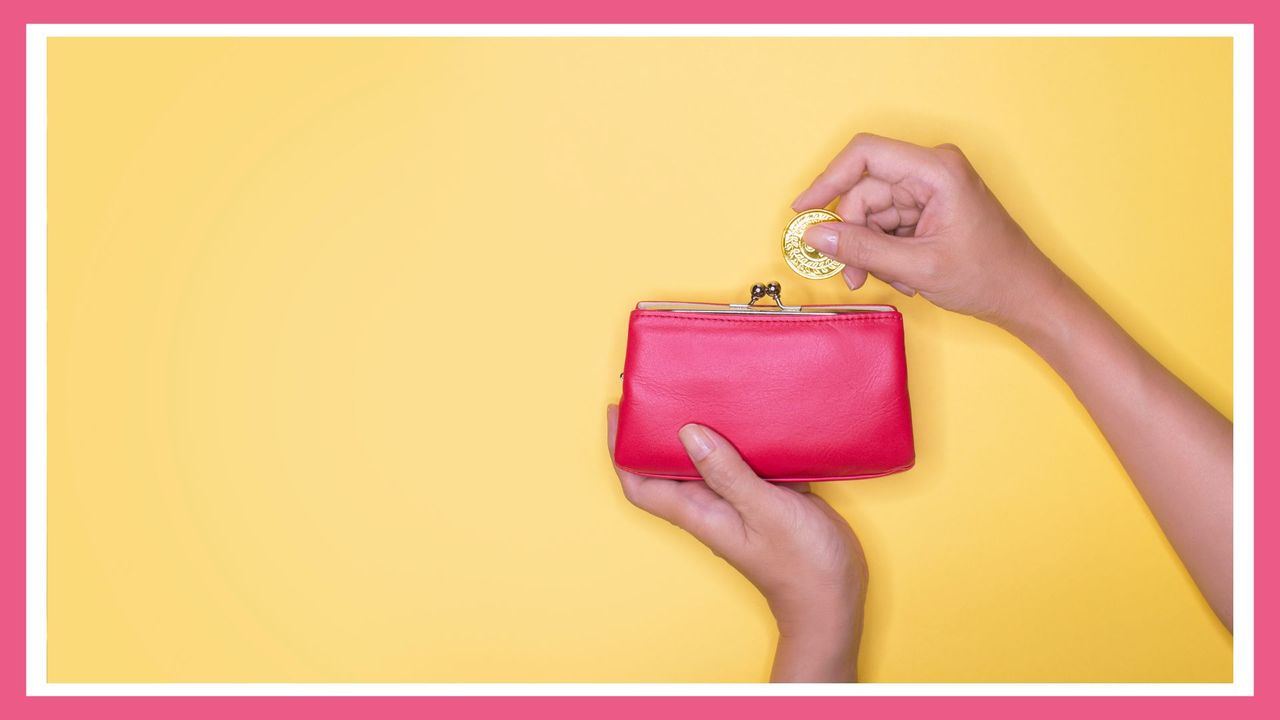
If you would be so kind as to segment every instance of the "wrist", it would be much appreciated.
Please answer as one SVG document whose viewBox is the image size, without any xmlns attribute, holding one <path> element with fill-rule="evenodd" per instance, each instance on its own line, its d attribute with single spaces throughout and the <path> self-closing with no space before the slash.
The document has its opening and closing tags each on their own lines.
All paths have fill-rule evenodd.
<svg viewBox="0 0 1280 720">
<path fill-rule="evenodd" d="M 1076 284 L 1051 261 L 1032 246 L 1037 259 L 1027 270 L 1019 274 L 1007 299 L 1006 308 L 990 320 L 1031 347 L 1037 348 L 1069 331 L 1070 307 L 1075 297 L 1081 292 Z"/>
<path fill-rule="evenodd" d="M 867 582 L 866 575 L 852 569 L 847 573 L 840 573 L 838 577 L 798 582 L 781 587 L 770 588 L 763 593 L 782 635 L 796 637 L 826 634 L 848 630 L 861 616 Z"/>
<path fill-rule="evenodd" d="M 775 682 L 857 682 L 857 660 L 861 634 L 862 610 L 861 603 L 836 610 L 815 611 L 803 617 L 778 616 L 779 638 L 771 680 Z"/>
<path fill-rule="evenodd" d="M 768 602 L 778 626 L 778 646 L 773 666 L 772 682 L 813 683 L 849 683 L 858 681 L 858 648 L 863 628 L 864 585 L 849 583 L 830 592 L 810 592 L 792 602 L 772 600 Z"/>
</svg>

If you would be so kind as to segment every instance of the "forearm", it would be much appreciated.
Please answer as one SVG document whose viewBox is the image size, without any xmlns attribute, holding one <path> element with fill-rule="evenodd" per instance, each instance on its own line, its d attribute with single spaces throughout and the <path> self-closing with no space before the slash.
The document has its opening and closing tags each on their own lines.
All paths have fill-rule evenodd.
<svg viewBox="0 0 1280 720">
<path fill-rule="evenodd" d="M 1211 607 L 1229 629 L 1232 624 L 1232 424 L 1155 360 L 1073 282 L 1054 268 L 1048 274 L 1032 303 L 1005 326 L 1043 357 L 1066 381 L 1104 435 Z"/>
</svg>

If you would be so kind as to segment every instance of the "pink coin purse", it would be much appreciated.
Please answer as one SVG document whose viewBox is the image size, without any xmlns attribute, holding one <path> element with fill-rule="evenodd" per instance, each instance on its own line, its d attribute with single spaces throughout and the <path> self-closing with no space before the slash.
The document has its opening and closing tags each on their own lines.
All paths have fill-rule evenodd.
<svg viewBox="0 0 1280 720">
<path fill-rule="evenodd" d="M 914 445 L 908 393 L 902 315 L 890 305 L 837 305 L 787 306 L 782 303 L 778 283 L 753 286 L 750 302 L 739 304 L 640 302 L 630 316 L 615 452 L 617 466 L 643 476 L 683 480 L 701 479 L 676 434 L 688 422 L 710 427 L 733 444 L 759 476 L 774 481 L 825 481 L 875 477 L 907 470 L 914 464 Z M 768 296 L 774 305 L 756 304 Z"/>
</svg>

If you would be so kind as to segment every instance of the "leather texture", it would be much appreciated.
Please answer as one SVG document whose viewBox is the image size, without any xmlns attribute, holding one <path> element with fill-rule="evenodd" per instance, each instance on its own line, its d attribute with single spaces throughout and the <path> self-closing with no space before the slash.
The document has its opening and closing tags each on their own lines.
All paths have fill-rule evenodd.
<svg viewBox="0 0 1280 720">
<path fill-rule="evenodd" d="M 693 421 L 713 429 L 733 444 L 759 476 L 774 481 L 817 481 L 874 477 L 909 469 L 914 463 L 914 445 L 908 394 L 902 316 L 896 311 L 832 315 L 736 315 L 636 310 L 631 313 L 614 459 L 620 467 L 644 476 L 685 480 L 701 479 L 676 435 L 682 426 Z"/>
</svg>

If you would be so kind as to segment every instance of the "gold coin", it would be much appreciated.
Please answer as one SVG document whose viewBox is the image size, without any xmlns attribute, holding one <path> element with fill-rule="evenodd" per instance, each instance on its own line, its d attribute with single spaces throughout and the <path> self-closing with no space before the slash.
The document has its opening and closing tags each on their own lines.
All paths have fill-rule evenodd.
<svg viewBox="0 0 1280 720">
<path fill-rule="evenodd" d="M 815 224 L 826 222 L 844 222 L 837 214 L 823 209 L 803 211 L 790 221 L 784 233 L 782 246 L 784 258 L 791 269 L 801 276 L 811 279 L 824 279 L 840 273 L 845 265 L 820 253 L 803 241 L 803 235 L 806 229 Z"/>
</svg>

